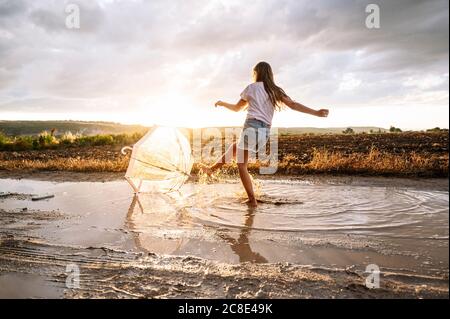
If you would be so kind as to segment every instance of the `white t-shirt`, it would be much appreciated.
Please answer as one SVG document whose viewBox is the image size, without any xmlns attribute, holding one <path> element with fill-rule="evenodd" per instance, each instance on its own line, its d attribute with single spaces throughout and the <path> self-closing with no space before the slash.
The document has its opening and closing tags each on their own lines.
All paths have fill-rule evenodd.
<svg viewBox="0 0 450 319">
<path fill-rule="evenodd" d="M 268 95 L 265 90 L 263 82 L 254 82 L 246 87 L 240 96 L 244 100 L 248 102 L 247 115 L 247 119 L 251 118 L 259 120 L 269 125 L 271 125 L 274 112 L 274 106 L 270 100 Z"/>
</svg>

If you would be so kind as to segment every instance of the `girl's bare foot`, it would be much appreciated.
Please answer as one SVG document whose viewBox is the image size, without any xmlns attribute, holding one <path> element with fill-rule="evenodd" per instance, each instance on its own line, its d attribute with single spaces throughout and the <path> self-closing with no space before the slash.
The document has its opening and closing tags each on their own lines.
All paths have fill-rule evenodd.
<svg viewBox="0 0 450 319">
<path fill-rule="evenodd" d="M 257 200 L 255 199 L 249 199 L 241 203 L 246 204 L 250 207 L 257 207 L 258 205 Z"/>
</svg>

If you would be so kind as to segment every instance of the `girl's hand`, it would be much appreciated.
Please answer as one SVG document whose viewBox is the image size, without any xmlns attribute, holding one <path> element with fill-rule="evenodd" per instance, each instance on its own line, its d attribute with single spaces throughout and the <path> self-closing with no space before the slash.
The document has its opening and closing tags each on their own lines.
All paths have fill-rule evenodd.
<svg viewBox="0 0 450 319">
<path fill-rule="evenodd" d="M 329 110 L 327 109 L 322 109 L 318 110 L 316 115 L 319 117 L 327 117 L 329 113 Z"/>
<path fill-rule="evenodd" d="M 217 107 L 222 105 L 222 101 L 218 100 L 220 101 L 218 101 L 214 104 L 216 108 Z"/>
</svg>

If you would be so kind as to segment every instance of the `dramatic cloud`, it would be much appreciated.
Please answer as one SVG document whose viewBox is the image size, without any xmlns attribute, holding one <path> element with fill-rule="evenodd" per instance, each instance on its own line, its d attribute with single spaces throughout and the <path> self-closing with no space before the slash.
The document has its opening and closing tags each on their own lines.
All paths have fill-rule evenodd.
<svg viewBox="0 0 450 319">
<path fill-rule="evenodd" d="M 384 125 L 400 123 L 411 128 L 422 128 L 433 124 L 448 126 L 448 0 L 348 1 L 321 0 L 317 1 L 282 0 L 240 1 L 233 0 L 155 1 L 84 0 L 78 1 L 41 0 L 0 0 L 0 118 L 44 118 L 50 116 L 57 118 L 113 119 L 131 122 L 169 122 L 172 117 L 175 125 L 217 125 L 239 124 L 241 117 L 215 110 L 210 106 L 218 99 L 236 100 L 241 91 L 250 80 L 252 66 L 261 59 L 272 63 L 279 84 L 294 98 L 312 106 L 328 106 L 333 110 L 325 125 Z M 370 3 L 378 3 L 381 14 L 380 29 L 367 29 L 365 7 Z M 65 26 L 67 4 L 77 4 L 80 9 L 80 29 L 70 29 Z M 382 120 L 387 108 L 406 117 Z M 291 125 L 287 113 L 279 116 L 278 125 Z M 297 126 L 303 126 L 301 118 L 297 118 Z M 422 114 L 434 114 L 436 120 Z M 348 119 L 349 112 L 355 115 Z"/>
</svg>

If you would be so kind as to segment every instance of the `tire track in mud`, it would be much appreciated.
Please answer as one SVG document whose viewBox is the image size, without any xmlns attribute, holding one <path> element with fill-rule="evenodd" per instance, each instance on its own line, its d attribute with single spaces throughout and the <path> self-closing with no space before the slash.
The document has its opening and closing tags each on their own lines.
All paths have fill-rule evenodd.
<svg viewBox="0 0 450 319">
<path fill-rule="evenodd" d="M 407 277 L 388 274 L 382 278 L 382 288 L 370 290 L 364 286 L 365 277 L 349 269 L 343 270 L 305 267 L 288 264 L 255 264 L 247 263 L 233 265 L 209 261 L 195 257 L 159 256 L 152 253 L 119 251 L 101 247 L 74 247 L 54 245 L 34 240 L 15 238 L 3 238 L 0 242 L 0 274 L 13 272 L 40 275 L 51 284 L 63 291 L 61 297 L 66 298 L 448 298 L 448 279 L 427 277 L 420 280 L 415 276 L 410 281 Z M 65 282 L 67 277 L 66 268 L 70 264 L 76 264 L 80 270 L 80 289 L 65 289 Z"/>
</svg>

